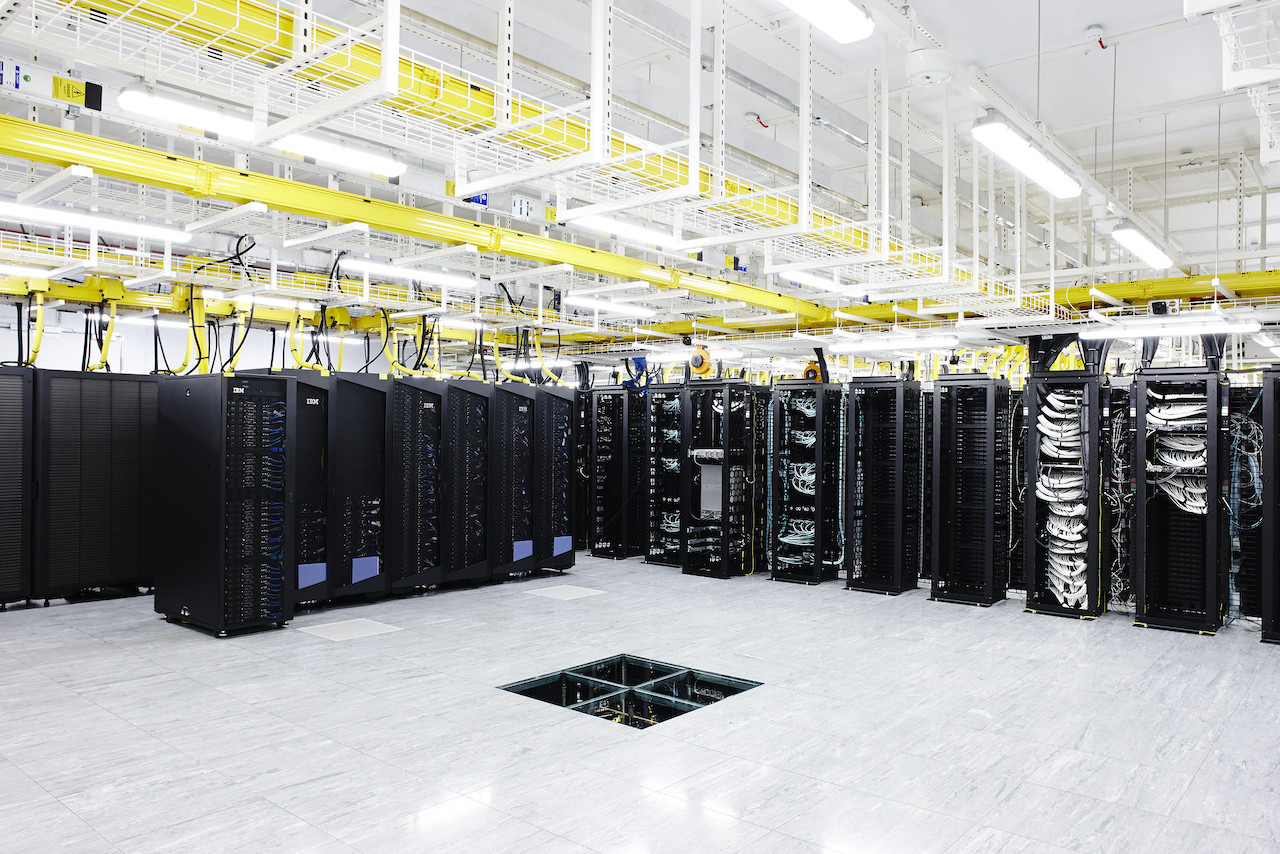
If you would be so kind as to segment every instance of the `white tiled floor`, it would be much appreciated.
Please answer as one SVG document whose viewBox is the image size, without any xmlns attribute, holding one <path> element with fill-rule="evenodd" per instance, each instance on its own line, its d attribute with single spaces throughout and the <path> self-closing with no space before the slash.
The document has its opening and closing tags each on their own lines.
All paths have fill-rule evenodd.
<svg viewBox="0 0 1280 854">
<path fill-rule="evenodd" d="M 685 577 L 672 568 L 586 559 L 565 575 L 301 615 L 288 629 L 222 640 L 163 622 L 142 598 L 0 613 L 0 825 L 5 852 L 670 852 L 1035 852 L 1280 852 L 1280 651 L 1240 628 L 1209 638 L 1134 628 L 1117 614 L 1089 624 L 1024 613 L 1014 601 L 987 610 L 928 602 L 923 590 L 896 598 L 769 582 L 761 577 L 721 581 Z M 499 691 L 493 687 L 623 651 L 761 681 L 762 687 L 642 732 Z M 403 630 L 335 642 L 296 629 L 352 619 L 375 620 Z M 567 601 L 525 594 L 568 582 L 606 593 Z"/>
</svg>

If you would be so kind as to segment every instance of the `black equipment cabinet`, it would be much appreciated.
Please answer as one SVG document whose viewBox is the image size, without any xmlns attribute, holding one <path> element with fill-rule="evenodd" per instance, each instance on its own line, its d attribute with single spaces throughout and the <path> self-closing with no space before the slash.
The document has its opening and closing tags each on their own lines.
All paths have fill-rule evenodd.
<svg viewBox="0 0 1280 854">
<path fill-rule="evenodd" d="M 444 582 L 488 582 L 492 574 L 492 560 L 489 528 L 491 516 L 490 474 L 493 424 L 492 415 L 493 386 L 469 380 L 460 380 L 447 383 L 445 402 L 445 434 L 449 452 L 443 455 L 445 476 L 444 505 Z"/>
<path fill-rule="evenodd" d="M 294 536 L 296 448 L 296 385 L 283 377 L 204 375 L 169 379 L 159 386 L 158 456 L 167 478 L 181 485 L 184 500 L 163 502 L 160 530 L 164 547 L 154 607 L 168 619 L 192 624 L 224 635 L 233 631 L 283 624 L 292 616 L 292 603 L 287 587 L 287 568 L 294 564 Z"/>
<path fill-rule="evenodd" d="M 0 492 L 0 610 L 9 602 L 25 600 L 31 596 L 33 479 L 32 475 L 33 409 L 34 382 L 32 369 L 0 367 L 0 469 L 6 473 Z"/>
<path fill-rule="evenodd" d="M 592 447 L 593 427 L 591 415 L 593 394 L 588 389 L 575 389 L 573 394 L 575 425 L 575 487 L 573 493 L 573 525 L 574 549 L 585 550 L 590 548 L 592 532 L 592 510 L 593 504 L 592 481 Z"/>
<path fill-rule="evenodd" d="M 538 486 L 545 481 L 538 467 L 540 451 L 537 439 L 539 398 L 536 386 L 511 383 L 494 386 L 492 390 L 492 422 L 493 426 L 489 530 L 491 538 L 492 575 L 497 578 L 532 570 L 538 566 L 539 558 L 535 545 L 538 529 L 542 527 L 542 501 L 537 494 Z"/>
<path fill-rule="evenodd" d="M 1027 492 L 1022 486 L 1027 483 L 1026 465 L 1028 441 L 1026 390 L 1011 389 L 1009 399 L 1009 457 L 1011 468 L 1008 478 L 1010 489 L 1010 517 L 1007 529 L 1008 578 L 1007 589 L 1027 591 L 1027 583 L 1024 571 L 1026 544 L 1023 536 L 1027 509 Z"/>
<path fill-rule="evenodd" d="M 39 370 L 35 377 L 34 488 L 35 492 L 32 597 L 46 599 L 69 596 L 83 590 L 108 587 L 150 587 L 154 584 L 156 555 L 154 520 L 168 474 L 156 465 L 158 377 Z"/>
<path fill-rule="evenodd" d="M 646 522 L 646 462 L 648 455 L 648 423 L 644 394 L 640 389 L 625 387 L 607 387 L 593 390 L 591 405 L 592 438 L 591 445 L 592 467 L 592 555 L 618 559 L 647 553 L 648 533 Z"/>
<path fill-rule="evenodd" d="M 1280 644 L 1280 542 L 1277 532 L 1280 516 L 1277 504 L 1280 499 L 1280 484 L 1276 481 L 1280 473 L 1280 411 L 1276 408 L 1280 402 L 1280 369 L 1268 369 L 1262 374 L 1263 469 L 1263 504 L 1261 528 L 1261 552 L 1260 587 L 1262 624 L 1261 641 Z"/>
<path fill-rule="evenodd" d="M 768 498 L 769 565 L 772 579 L 813 584 L 836 578 L 844 563 L 844 484 L 846 437 L 844 387 L 801 380 L 788 380 L 775 385 L 772 404 Z"/>
<path fill-rule="evenodd" d="M 1103 435 L 1102 439 L 1103 473 L 1103 573 L 1110 587 L 1105 596 L 1109 610 L 1132 614 L 1134 608 L 1130 540 L 1132 531 L 1133 489 L 1132 464 L 1131 385 L 1113 385 L 1103 387 Z"/>
<path fill-rule="evenodd" d="M 917 588 L 923 549 L 923 484 L 925 476 L 923 453 L 922 396 L 919 383 L 884 377 L 853 380 L 847 386 L 846 507 L 848 517 L 845 556 L 848 588 L 894 595 Z"/>
<path fill-rule="evenodd" d="M 1005 598 L 1008 575 L 1010 439 L 1009 435 L 1010 395 L 1009 382 L 975 374 L 955 374 L 935 379 L 933 416 L 932 575 L 931 599 L 988 606 Z"/>
<path fill-rule="evenodd" d="M 445 382 L 423 377 L 404 377 L 393 380 L 388 396 L 386 442 L 387 457 L 385 558 L 392 592 L 400 592 L 437 584 L 444 580 L 443 540 L 444 471 L 450 448 L 444 427 L 446 387 Z"/>
<path fill-rule="evenodd" d="M 1263 481 L 1265 434 L 1264 426 L 1263 385 L 1239 385 L 1233 382 L 1230 388 L 1225 457 L 1226 502 L 1228 506 L 1228 546 L 1230 550 L 1230 563 L 1228 575 L 1226 620 L 1230 621 L 1241 618 L 1257 620 L 1262 616 L 1261 590 L 1263 518 L 1264 514 Z"/>
<path fill-rule="evenodd" d="M 687 456 L 684 440 L 684 410 L 687 404 L 684 384 L 652 384 L 646 388 L 649 414 L 650 448 L 648 460 L 648 498 L 649 530 L 646 563 L 683 567 L 685 548 L 685 521 L 682 509 L 682 476 Z"/>
<path fill-rule="evenodd" d="M 1024 569 L 1027 588 L 1026 607 L 1028 611 L 1080 618 L 1095 618 L 1105 610 L 1110 589 L 1108 566 L 1104 561 L 1102 512 L 1103 486 L 1103 395 L 1108 392 L 1098 374 L 1088 371 L 1048 371 L 1031 373 L 1025 396 L 1027 432 L 1025 447 L 1025 510 L 1022 533 Z"/>
<path fill-rule="evenodd" d="M 687 386 L 682 413 L 681 500 L 684 535 L 683 573 L 723 578 L 754 573 L 759 556 L 758 519 L 759 504 L 754 486 L 762 451 L 755 423 L 766 415 L 767 399 L 745 381 L 696 381 Z"/>
<path fill-rule="evenodd" d="M 563 570 L 572 567 L 576 562 L 573 516 L 579 484 L 577 460 L 576 395 L 572 388 L 553 386 L 538 387 L 535 462 L 535 501 L 539 519 L 535 532 L 535 554 L 539 568 Z"/>
<path fill-rule="evenodd" d="M 1225 587 L 1227 519 L 1224 507 L 1223 424 L 1227 407 L 1228 384 L 1222 375 L 1207 369 L 1143 369 L 1135 378 L 1132 416 L 1134 424 L 1134 509 L 1131 541 L 1137 625 L 1209 633 L 1221 626 Z"/>
</svg>

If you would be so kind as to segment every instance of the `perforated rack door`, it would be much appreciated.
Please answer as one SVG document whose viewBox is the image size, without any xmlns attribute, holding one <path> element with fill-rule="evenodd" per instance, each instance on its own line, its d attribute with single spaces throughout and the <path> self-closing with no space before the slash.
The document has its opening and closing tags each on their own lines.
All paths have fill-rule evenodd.
<svg viewBox="0 0 1280 854">
<path fill-rule="evenodd" d="M 850 534 L 846 547 L 847 587 L 892 595 L 916 588 L 920 572 L 923 462 L 921 457 L 920 384 L 893 378 L 852 381 L 848 387 L 848 423 L 846 456 L 848 513 Z"/>
<path fill-rule="evenodd" d="M 1135 620 L 1139 625 L 1212 633 L 1220 627 L 1224 600 L 1226 566 L 1221 549 L 1227 530 L 1221 478 L 1223 467 L 1222 418 L 1227 402 L 1225 377 L 1207 370 L 1149 369 L 1139 373 L 1134 385 L 1134 476 L 1136 483 L 1131 544 L 1132 548 L 1136 606 Z M 1204 444 L 1204 464 L 1191 471 L 1180 465 L 1171 465 L 1160 454 L 1162 439 L 1176 434 Z M 1204 410 L 1202 416 L 1181 418 L 1179 425 L 1162 424 L 1152 418 L 1153 410 L 1163 402 L 1201 400 Z M 1197 488 L 1202 477 L 1204 513 L 1188 511 L 1189 502 L 1175 498 L 1170 478 L 1193 478 Z"/>
<path fill-rule="evenodd" d="M 464 380 L 449 382 L 446 403 L 447 437 L 451 450 L 447 464 L 447 509 L 445 581 L 487 581 L 491 576 L 492 565 L 489 540 L 491 443 L 492 439 L 491 404 L 492 386 Z"/>
<path fill-rule="evenodd" d="M 389 576 L 384 565 L 383 547 L 385 526 L 385 462 L 386 398 L 391 382 L 373 375 L 349 374 L 329 378 L 329 571 L 332 580 L 330 592 L 333 597 L 386 594 L 390 589 Z"/>
<path fill-rule="evenodd" d="M 572 389 L 544 387 L 537 391 L 537 475 L 535 487 L 539 489 L 537 505 L 538 520 L 535 526 L 537 565 L 542 568 L 565 569 L 572 567 L 576 559 L 573 526 L 574 504 L 579 483 L 576 468 L 577 435 L 575 414 L 576 398 Z"/>
<path fill-rule="evenodd" d="M 154 453 L 157 439 L 157 377 L 39 370 L 36 377 L 35 401 L 36 529 L 32 596 L 45 599 L 69 595 L 85 589 L 109 587 L 149 587 L 154 583 L 156 551 L 152 527 L 159 474 Z"/>
<path fill-rule="evenodd" d="M 1009 399 L 1007 382 L 982 376 L 952 375 L 935 380 L 933 479 L 933 571 L 931 599 L 989 605 L 1004 598 L 1007 584 L 1009 504 Z"/>
<path fill-rule="evenodd" d="M 432 379 L 413 377 L 396 379 L 392 387 L 387 434 L 387 517 L 391 524 L 386 537 L 387 564 L 393 590 L 404 590 L 437 584 L 444 578 L 442 533 L 444 458 L 448 448 L 444 440 L 444 384 Z"/>
<path fill-rule="evenodd" d="M 494 387 L 492 396 L 494 461 L 491 496 L 492 572 L 496 577 L 533 569 L 537 563 L 535 542 L 537 525 L 535 521 L 537 400 L 536 390 L 531 386 L 509 384 Z"/>
<path fill-rule="evenodd" d="M 647 481 L 648 427 L 643 397 L 637 389 L 613 387 L 594 390 L 592 394 L 592 555 L 619 559 L 647 552 Z"/>
<path fill-rule="evenodd" d="M 33 378 L 31 369 L 0 368 L 0 469 L 7 473 L 0 483 L 0 603 L 23 600 L 31 595 L 31 575 L 32 424 L 33 410 Z"/>
<path fill-rule="evenodd" d="M 685 546 L 685 522 L 682 510 L 681 489 L 682 472 L 688 463 L 683 432 L 683 414 L 688 404 L 685 386 L 676 384 L 650 385 L 647 390 L 650 436 L 650 451 L 648 463 L 648 520 L 649 532 L 646 562 L 671 566 L 682 566 Z"/>
<path fill-rule="evenodd" d="M 1271 643 L 1280 643 L 1280 535 L 1276 532 L 1280 521 L 1280 484 L 1276 481 L 1280 473 L 1280 408 L 1280 368 L 1264 371 L 1262 380 L 1263 438 L 1263 519 L 1262 523 L 1260 589 L 1262 621 L 1261 641 Z"/>
</svg>

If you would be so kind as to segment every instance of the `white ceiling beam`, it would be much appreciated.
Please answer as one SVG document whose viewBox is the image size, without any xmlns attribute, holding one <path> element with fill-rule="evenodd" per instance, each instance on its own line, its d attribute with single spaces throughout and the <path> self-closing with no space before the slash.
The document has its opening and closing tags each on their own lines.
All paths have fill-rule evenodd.
<svg viewBox="0 0 1280 854">
<path fill-rule="evenodd" d="M 64 168 L 33 185 L 19 192 L 16 197 L 17 203 L 35 205 L 50 200 L 59 194 L 89 179 L 94 173 L 89 167 L 76 164 Z"/>
<path fill-rule="evenodd" d="M 263 203 L 258 201 L 252 201 L 189 223 L 184 227 L 187 232 L 192 234 L 206 232 L 230 225 L 255 215 L 265 213 L 270 209 Z"/>
<path fill-rule="evenodd" d="M 424 263 L 436 262 L 448 258 L 466 254 L 478 254 L 478 247 L 472 244 L 457 244 L 459 245 L 448 246 L 414 255 L 393 259 L 391 263 L 396 266 L 412 266 Z"/>
<path fill-rule="evenodd" d="M 368 224 L 361 222 L 352 222 L 326 228 L 301 237 L 293 238 L 284 240 L 283 247 L 287 249 L 308 247 L 317 243 L 321 243 L 345 236 L 358 233 L 367 234 L 369 230 Z"/>
</svg>

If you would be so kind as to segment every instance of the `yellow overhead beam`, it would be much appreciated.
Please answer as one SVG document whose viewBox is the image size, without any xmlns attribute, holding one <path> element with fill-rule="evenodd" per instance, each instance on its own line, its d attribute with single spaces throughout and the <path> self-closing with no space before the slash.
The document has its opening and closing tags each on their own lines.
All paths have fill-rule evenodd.
<svg viewBox="0 0 1280 854">
<path fill-rule="evenodd" d="M 335 190 L 177 156 L 121 142 L 0 115 L 0 154 L 62 166 L 77 164 L 88 166 L 100 175 L 175 190 L 196 198 L 215 198 L 239 204 L 257 200 L 278 211 L 345 222 L 365 222 L 373 229 L 453 244 L 473 244 L 481 250 L 547 263 L 568 263 L 580 270 L 628 280 L 640 280 L 661 288 L 680 288 L 705 296 L 742 302 L 771 311 L 792 311 L 811 323 L 832 320 L 831 308 L 729 280 L 688 272 L 609 252 Z"/>
</svg>

